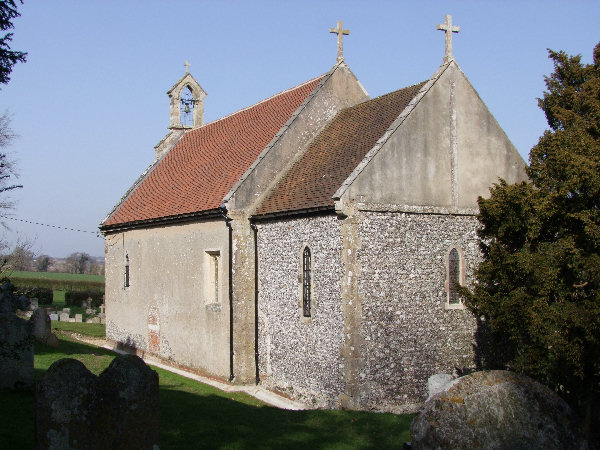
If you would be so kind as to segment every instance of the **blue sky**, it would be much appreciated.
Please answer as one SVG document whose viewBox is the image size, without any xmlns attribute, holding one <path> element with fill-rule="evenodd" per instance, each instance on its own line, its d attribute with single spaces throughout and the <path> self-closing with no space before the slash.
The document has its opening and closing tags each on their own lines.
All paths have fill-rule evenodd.
<svg viewBox="0 0 600 450">
<path fill-rule="evenodd" d="M 9 149 L 17 161 L 23 189 L 12 196 L 18 202 L 2 236 L 13 243 L 18 236 L 33 242 L 35 251 L 57 257 L 80 251 L 102 256 L 104 241 L 94 234 L 100 222 L 153 159 L 155 146 L 167 132 L 169 108 L 166 92 L 184 73 L 184 61 L 190 60 L 190 71 L 208 94 L 205 104 L 205 121 L 211 121 L 328 71 L 336 59 L 336 37 L 328 32 L 340 19 L 351 34 L 344 38 L 345 60 L 372 97 L 428 79 L 442 62 L 445 36 L 435 28 L 449 13 L 462 30 L 453 38 L 455 59 L 525 160 L 547 125 L 537 102 L 545 87 L 543 77 L 553 70 L 545 49 L 565 50 L 568 54 L 582 54 L 584 62 L 591 62 L 591 51 L 600 38 L 597 20 L 600 15 L 600 2 L 594 1 L 304 1 L 64 0 L 42 1 L 27 0 L 20 8 L 22 16 L 16 19 L 12 49 L 28 51 L 28 63 L 16 65 L 10 83 L 0 90 L 0 111 L 9 110 L 13 115 L 13 128 L 20 136 Z M 82 233 L 22 223 L 16 219 L 89 231 Z"/>
</svg>

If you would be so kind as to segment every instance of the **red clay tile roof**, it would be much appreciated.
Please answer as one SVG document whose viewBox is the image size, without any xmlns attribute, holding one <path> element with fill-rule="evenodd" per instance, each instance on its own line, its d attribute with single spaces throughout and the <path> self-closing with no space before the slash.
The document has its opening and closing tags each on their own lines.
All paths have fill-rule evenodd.
<svg viewBox="0 0 600 450">
<path fill-rule="evenodd" d="M 154 166 L 140 183 L 116 209 L 101 226 L 106 227 L 168 217 L 174 217 L 219 208 L 225 196 L 324 77 L 322 76 L 278 94 L 253 106 L 186 133 L 160 162 Z"/>
<path fill-rule="evenodd" d="M 419 91 L 424 83 L 420 83 L 362 103 L 340 111 L 315 140 L 311 144 L 305 153 L 291 168 L 256 211 L 255 216 L 268 215 L 286 212 L 317 209 L 334 206 L 333 195 L 366 155 Z"/>
</svg>

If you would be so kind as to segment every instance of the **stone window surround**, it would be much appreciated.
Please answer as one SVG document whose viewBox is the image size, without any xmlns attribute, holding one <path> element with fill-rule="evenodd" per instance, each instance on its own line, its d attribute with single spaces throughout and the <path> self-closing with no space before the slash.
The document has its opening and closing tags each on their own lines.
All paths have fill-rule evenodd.
<svg viewBox="0 0 600 450">
<path fill-rule="evenodd" d="M 459 257 L 459 284 L 464 287 L 465 281 L 465 276 L 466 268 L 464 252 L 461 246 L 457 243 L 452 243 L 447 249 L 444 262 L 445 262 L 445 270 L 446 274 L 445 279 L 445 286 L 446 296 L 444 305 L 444 309 L 449 310 L 461 310 L 466 308 L 461 299 L 458 303 L 450 304 L 450 254 L 453 249 L 457 250 Z"/>
<path fill-rule="evenodd" d="M 307 242 L 303 242 L 298 255 L 298 310 L 301 323 L 308 323 L 312 322 L 315 310 L 317 305 L 314 293 L 315 293 L 314 287 L 315 257 L 313 250 Z M 309 247 L 311 260 L 311 268 L 310 299 L 311 303 L 310 308 L 311 313 L 310 316 L 304 316 L 304 296 L 303 298 L 304 290 L 304 250 Z"/>
<path fill-rule="evenodd" d="M 222 291 L 220 284 L 222 279 L 223 279 L 221 259 L 221 249 L 217 248 L 212 248 L 208 249 L 205 249 L 204 254 L 203 280 L 202 293 L 205 305 L 215 305 L 221 303 Z M 215 269 L 215 263 L 216 265 L 216 272 Z"/>
</svg>

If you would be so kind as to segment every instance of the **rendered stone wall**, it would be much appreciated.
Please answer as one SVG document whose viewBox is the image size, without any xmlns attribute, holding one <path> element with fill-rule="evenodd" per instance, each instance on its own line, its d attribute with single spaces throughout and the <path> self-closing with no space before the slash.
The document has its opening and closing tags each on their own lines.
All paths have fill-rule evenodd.
<svg viewBox="0 0 600 450">
<path fill-rule="evenodd" d="M 189 367 L 226 379 L 230 374 L 229 353 L 228 248 L 228 230 L 223 220 L 208 220 L 203 222 L 127 231 L 106 236 L 106 288 L 105 293 L 107 338 L 151 353 Z M 220 252 L 218 298 L 216 302 L 214 284 L 210 285 L 214 270 L 209 252 Z M 130 287 L 124 287 L 125 255 L 130 260 Z"/>
<path fill-rule="evenodd" d="M 334 216 L 321 216 L 260 223 L 258 229 L 260 295 L 259 300 L 259 367 L 261 382 L 264 386 L 280 390 L 313 406 L 336 407 L 338 397 L 343 391 L 343 362 L 340 351 L 344 343 L 340 293 L 343 270 L 341 260 L 342 241 L 339 220 Z M 312 256 L 312 318 L 304 318 L 302 314 L 302 280 L 301 276 L 302 254 L 305 245 L 309 245 Z"/>
<path fill-rule="evenodd" d="M 472 367 L 475 320 L 467 309 L 446 309 L 447 291 L 446 273 L 448 253 L 455 246 L 463 255 L 466 285 L 471 285 L 473 271 L 480 259 L 476 236 L 477 221 L 475 217 L 432 214 L 384 213 L 362 212 L 358 225 L 361 244 L 356 254 L 362 272 L 358 283 L 358 295 L 363 309 L 360 323 L 362 366 L 360 372 L 359 404 L 362 408 L 396 412 L 415 410 L 427 398 L 427 378 L 435 373 L 450 373 Z"/>
</svg>

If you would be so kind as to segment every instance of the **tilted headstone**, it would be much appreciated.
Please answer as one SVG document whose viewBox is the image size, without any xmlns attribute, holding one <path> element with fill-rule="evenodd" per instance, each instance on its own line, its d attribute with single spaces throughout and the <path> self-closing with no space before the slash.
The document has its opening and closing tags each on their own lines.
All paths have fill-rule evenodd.
<svg viewBox="0 0 600 450">
<path fill-rule="evenodd" d="M 450 387 L 427 400 L 422 410 L 411 425 L 412 449 L 457 448 L 540 449 L 578 449 L 587 448 L 582 436 L 582 430 L 575 414 L 563 399 L 546 387 L 525 376 L 506 371 L 485 371 L 474 373 L 457 379 Z"/>
<path fill-rule="evenodd" d="M 37 383 L 36 390 L 36 449 L 54 448 L 109 449 L 152 449 L 159 443 L 158 374 L 152 370 L 136 355 L 118 355 L 107 369 L 98 376 L 93 375 L 81 362 L 71 359 L 64 359 L 55 362 Z"/>
<path fill-rule="evenodd" d="M 21 297 L 17 299 L 12 292 L 12 284 L 5 283 L 0 286 L 0 389 L 12 389 L 22 386 L 32 385 L 34 380 L 33 357 L 33 339 L 31 333 L 31 323 L 16 316 L 16 309 L 26 310 L 28 306 L 27 298 Z"/>
</svg>

